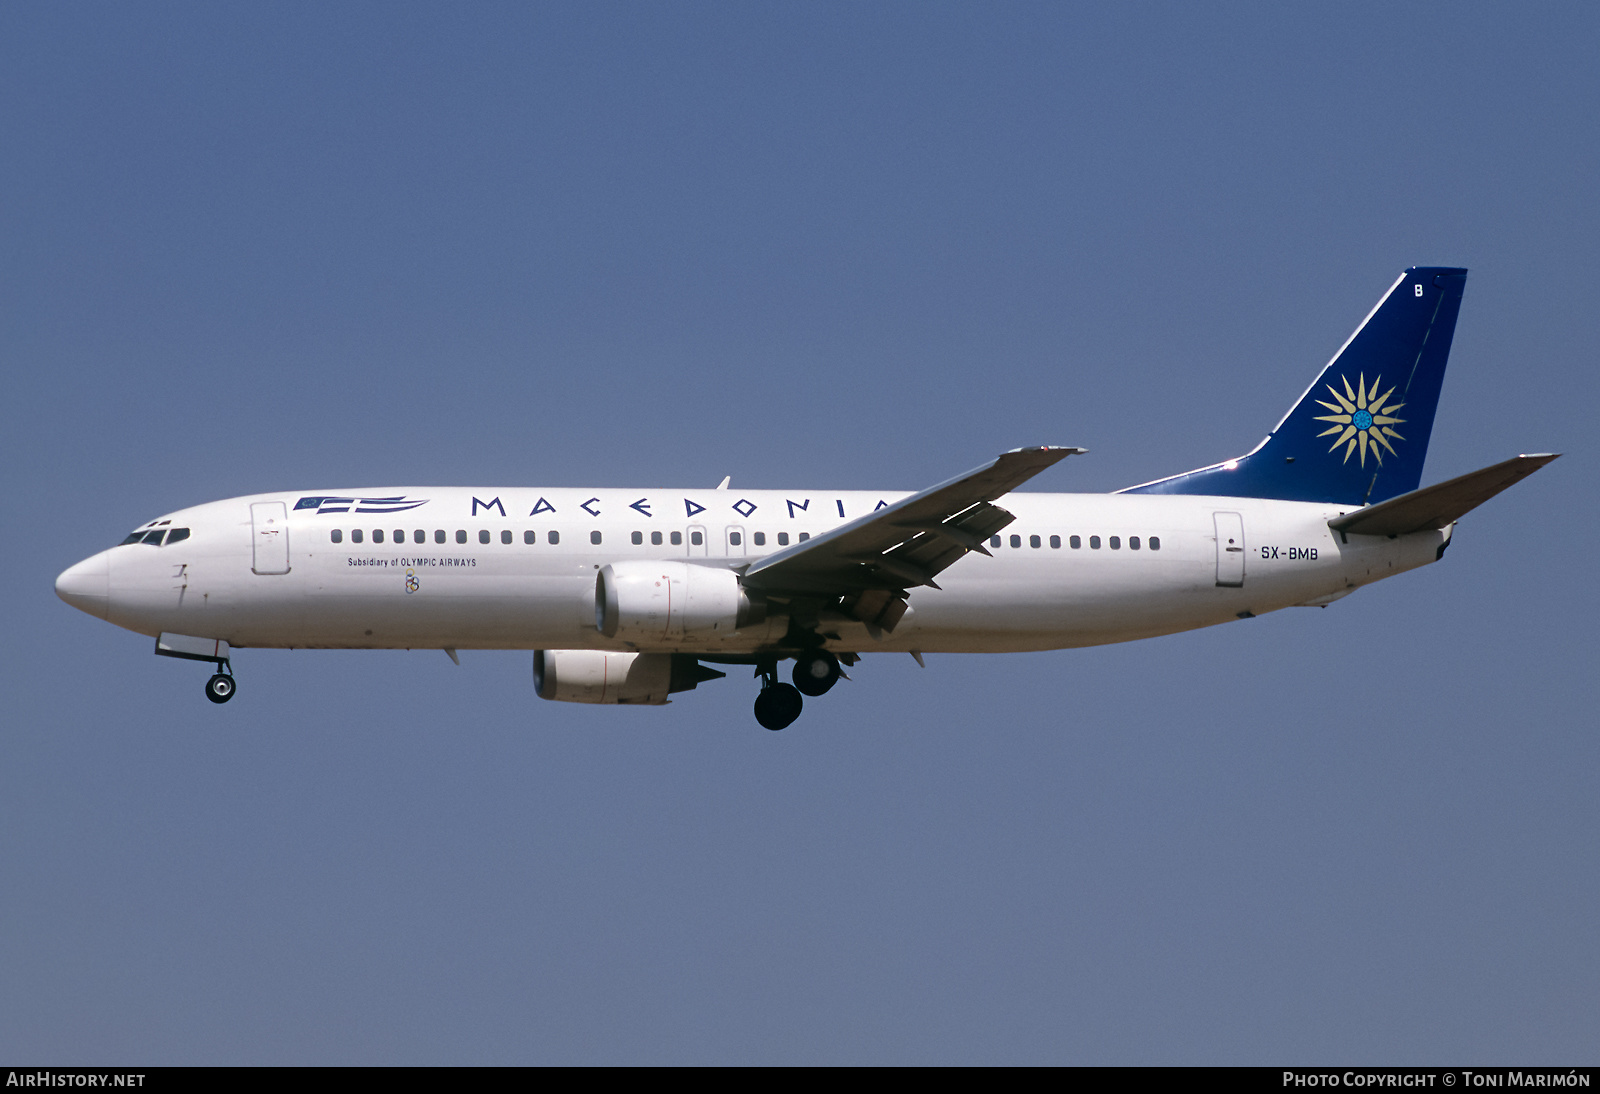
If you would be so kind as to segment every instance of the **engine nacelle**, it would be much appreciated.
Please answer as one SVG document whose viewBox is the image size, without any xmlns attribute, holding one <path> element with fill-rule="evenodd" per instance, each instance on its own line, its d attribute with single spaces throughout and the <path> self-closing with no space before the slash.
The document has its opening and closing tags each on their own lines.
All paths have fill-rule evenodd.
<svg viewBox="0 0 1600 1094">
<path fill-rule="evenodd" d="M 695 689 L 699 683 L 724 677 L 724 673 L 701 664 L 695 656 L 683 654 L 650 654 L 581 650 L 540 650 L 534 652 L 533 671 L 537 694 L 547 700 L 604 704 L 629 704 L 658 705 L 667 703 L 669 694 Z"/>
<path fill-rule="evenodd" d="M 632 561 L 607 565 L 599 571 L 596 583 L 596 627 L 604 636 L 641 644 L 674 643 L 685 639 L 718 637 L 766 620 L 766 602 L 751 598 L 731 570 L 671 561 Z"/>
<path fill-rule="evenodd" d="M 638 704 L 657 705 L 667 703 L 672 681 L 672 655 L 607 652 L 590 650 L 539 650 L 534 653 L 533 672 L 537 695 L 548 700 L 601 704 Z"/>
</svg>

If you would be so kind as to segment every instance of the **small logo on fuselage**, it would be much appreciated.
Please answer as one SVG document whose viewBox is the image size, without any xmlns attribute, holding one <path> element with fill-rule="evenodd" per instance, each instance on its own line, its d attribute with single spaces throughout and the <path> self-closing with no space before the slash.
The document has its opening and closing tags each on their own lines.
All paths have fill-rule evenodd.
<svg viewBox="0 0 1600 1094">
<path fill-rule="evenodd" d="M 395 513 L 413 509 L 427 503 L 427 499 L 408 499 L 404 496 L 379 498 L 359 497 L 310 496 L 300 498 L 294 507 L 295 511 L 315 510 L 317 514 L 344 513 Z"/>
</svg>

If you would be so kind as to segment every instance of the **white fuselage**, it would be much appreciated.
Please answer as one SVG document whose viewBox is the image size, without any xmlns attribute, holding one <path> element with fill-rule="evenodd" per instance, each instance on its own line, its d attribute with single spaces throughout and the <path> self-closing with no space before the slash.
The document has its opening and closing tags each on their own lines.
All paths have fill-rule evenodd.
<svg viewBox="0 0 1600 1094">
<path fill-rule="evenodd" d="M 372 648 L 594 649 L 738 655 L 768 647 L 784 635 L 787 622 L 779 610 L 757 625 L 685 646 L 644 646 L 602 637 L 595 624 L 595 582 L 599 567 L 628 560 L 671 559 L 731 569 L 823 532 L 905 497 L 904 493 L 696 490 L 407 489 L 256 495 L 199 505 L 162 518 L 191 532 L 182 542 L 116 546 L 74 567 L 81 588 L 105 575 L 104 612 L 78 605 L 136 633 L 214 637 L 237 647 Z M 1329 602 L 1364 584 L 1435 561 L 1451 530 L 1390 537 L 1334 534 L 1326 522 L 1351 508 L 1325 504 L 1198 496 L 1014 493 L 997 500 L 1016 517 L 987 557 L 971 552 L 938 576 L 939 589 L 914 588 L 906 616 L 891 634 L 842 620 L 827 627 L 833 651 L 1005 652 L 1097 645 L 1192 629 L 1293 605 Z M 399 498 L 410 508 L 392 512 L 337 511 L 341 501 Z"/>
</svg>

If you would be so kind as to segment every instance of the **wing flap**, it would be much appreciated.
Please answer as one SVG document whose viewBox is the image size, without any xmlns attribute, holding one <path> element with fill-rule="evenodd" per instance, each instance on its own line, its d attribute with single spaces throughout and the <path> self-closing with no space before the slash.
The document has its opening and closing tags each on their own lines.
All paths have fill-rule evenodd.
<svg viewBox="0 0 1600 1094">
<path fill-rule="evenodd" d="M 970 551 L 987 552 L 982 542 L 1015 519 L 1011 513 L 991 503 L 1065 457 L 1087 451 L 1072 447 L 1043 446 L 1009 451 L 988 464 L 763 559 L 744 572 L 743 584 L 770 594 L 845 597 L 871 590 L 898 591 L 919 586 L 933 586 L 936 575 Z"/>
<path fill-rule="evenodd" d="M 1443 528 L 1491 498 L 1558 458 L 1559 454 L 1522 454 L 1504 462 L 1343 515 L 1327 522 L 1333 530 L 1349 534 L 1392 536 Z"/>
</svg>

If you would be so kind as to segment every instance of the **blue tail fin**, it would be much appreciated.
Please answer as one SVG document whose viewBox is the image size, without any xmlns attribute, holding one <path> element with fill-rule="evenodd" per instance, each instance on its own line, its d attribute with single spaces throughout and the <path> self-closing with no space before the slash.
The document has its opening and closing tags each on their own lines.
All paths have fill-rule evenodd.
<svg viewBox="0 0 1600 1094">
<path fill-rule="evenodd" d="M 1357 505 L 1382 501 L 1418 488 L 1464 287 L 1467 270 L 1447 267 L 1414 267 L 1403 274 L 1270 435 L 1247 456 L 1120 491 L 1124 493 L 1177 494 L 1267 498 Z"/>
</svg>

